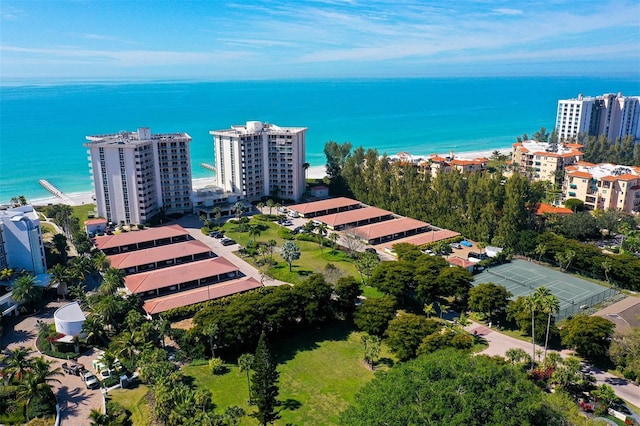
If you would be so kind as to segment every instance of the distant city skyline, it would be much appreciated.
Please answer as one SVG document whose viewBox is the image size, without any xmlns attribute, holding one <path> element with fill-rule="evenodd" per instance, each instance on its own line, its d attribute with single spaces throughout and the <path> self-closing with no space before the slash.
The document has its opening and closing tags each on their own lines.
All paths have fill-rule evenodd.
<svg viewBox="0 0 640 426">
<path fill-rule="evenodd" d="M 238 80 L 317 78 L 368 78 L 454 76 L 640 76 L 640 4 L 636 1 L 544 1 L 522 2 L 500 1 L 461 1 L 453 3 L 418 1 L 367 1 L 349 0 L 225 2 L 183 1 L 30 1 L 2 0 L 0 11 L 0 74 L 3 79 L 179 79 Z"/>
</svg>

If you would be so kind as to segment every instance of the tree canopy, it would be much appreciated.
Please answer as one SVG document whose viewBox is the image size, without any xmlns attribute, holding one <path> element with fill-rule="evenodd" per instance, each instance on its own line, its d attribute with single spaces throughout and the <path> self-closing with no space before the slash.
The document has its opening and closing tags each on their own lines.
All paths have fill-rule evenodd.
<svg viewBox="0 0 640 426">
<path fill-rule="evenodd" d="M 560 332 L 563 345 L 575 349 L 577 354 L 586 358 L 592 359 L 599 356 L 605 355 L 609 347 L 615 324 L 607 319 L 596 316 L 579 315 L 567 320 Z"/>
<path fill-rule="evenodd" d="M 396 366 L 384 374 L 378 375 L 357 394 L 353 405 L 341 414 L 341 422 L 346 425 L 400 425 L 423 424 L 474 425 L 498 424 L 503 425 L 560 425 L 561 415 L 554 412 L 544 404 L 542 392 L 518 369 L 484 356 L 473 356 L 454 350 L 441 350 Z"/>
</svg>

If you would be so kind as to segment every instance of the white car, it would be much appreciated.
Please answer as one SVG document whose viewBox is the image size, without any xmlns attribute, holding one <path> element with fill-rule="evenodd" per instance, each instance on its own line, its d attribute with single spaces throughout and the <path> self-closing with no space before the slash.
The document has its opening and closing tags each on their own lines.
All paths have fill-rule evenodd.
<svg viewBox="0 0 640 426">
<path fill-rule="evenodd" d="M 99 380 L 97 378 L 94 374 L 89 371 L 85 371 L 82 376 L 83 381 L 84 381 L 87 388 L 90 389 L 94 389 L 99 388 L 100 384 Z"/>
</svg>

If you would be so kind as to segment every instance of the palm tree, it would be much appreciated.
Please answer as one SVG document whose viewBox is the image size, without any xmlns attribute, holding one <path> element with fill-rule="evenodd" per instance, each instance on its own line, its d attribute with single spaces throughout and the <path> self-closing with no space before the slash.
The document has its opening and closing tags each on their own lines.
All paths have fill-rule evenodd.
<svg viewBox="0 0 640 426">
<path fill-rule="evenodd" d="M 106 255 L 101 251 L 96 251 L 92 256 L 92 262 L 93 260 L 95 270 L 102 272 L 105 272 L 110 266 L 110 261 Z"/>
<path fill-rule="evenodd" d="M 310 166 L 310 164 L 306 162 L 304 163 L 303 163 L 302 167 L 304 171 L 305 175 L 305 182 L 308 178 L 308 170 Z"/>
<path fill-rule="evenodd" d="M 71 260 L 71 268 L 75 273 L 74 275 L 79 277 L 83 281 L 85 281 L 87 277 L 92 274 L 96 271 L 96 266 L 93 260 L 89 256 L 85 255 L 80 256 L 76 257 Z"/>
<path fill-rule="evenodd" d="M 105 331 L 104 324 L 99 316 L 92 314 L 85 320 L 82 327 L 82 331 L 86 333 L 86 337 L 87 343 L 91 344 L 96 343 L 100 341 L 104 344 L 106 344 L 106 335 Z"/>
<path fill-rule="evenodd" d="M 267 244 L 269 248 L 270 260 L 272 264 L 273 262 L 273 251 L 277 244 L 277 242 L 275 239 L 271 239 L 269 240 L 268 240 Z"/>
<path fill-rule="evenodd" d="M 436 313 L 436 311 L 434 307 L 434 303 L 429 303 L 431 304 L 424 304 L 423 312 L 427 315 L 427 318 L 430 318 L 431 315 L 435 315 Z"/>
<path fill-rule="evenodd" d="M 256 204 L 257 209 L 261 212 L 259 213 L 263 213 L 263 211 L 262 211 L 265 205 L 263 202 L 260 202 Z"/>
<path fill-rule="evenodd" d="M 544 313 L 548 315 L 547 321 L 547 325 L 545 339 L 544 356 L 545 360 L 547 356 L 548 341 L 550 329 L 550 323 L 552 315 L 553 314 L 558 312 L 560 307 L 560 303 L 558 298 L 554 295 L 549 292 L 550 294 L 540 295 L 540 305 Z M 540 289 L 545 287 L 539 287 L 536 291 Z"/>
<path fill-rule="evenodd" d="M 535 341 L 535 312 L 538 306 L 539 301 L 535 293 L 532 293 L 525 297 L 525 302 L 527 306 L 531 312 L 531 323 L 532 343 L 532 347 L 531 368 L 533 369 L 535 361 L 536 348 Z"/>
<path fill-rule="evenodd" d="M 51 276 L 50 282 L 58 287 L 58 289 L 63 289 L 62 294 L 66 293 L 69 286 L 70 276 L 70 269 L 60 264 L 56 264 L 48 271 Z"/>
<path fill-rule="evenodd" d="M 111 420 L 108 414 L 105 414 L 100 411 L 96 409 L 92 409 L 90 413 L 89 419 L 91 420 L 91 426 L 107 426 L 111 424 Z"/>
<path fill-rule="evenodd" d="M 539 263 L 541 261 L 541 257 L 546 253 L 548 249 L 547 245 L 543 244 L 544 243 L 539 243 L 535 248 L 534 253 L 538 255 L 538 259 Z"/>
<path fill-rule="evenodd" d="M 336 252 L 337 244 L 338 239 L 339 241 L 339 236 L 338 234 L 334 232 L 335 233 L 330 233 L 328 236 L 328 238 L 331 242 L 332 252 L 334 253 Z"/>
<path fill-rule="evenodd" d="M 219 331 L 219 326 L 215 323 L 208 323 L 203 329 L 203 333 L 208 337 L 212 358 L 215 358 L 216 341 L 218 337 Z"/>
<path fill-rule="evenodd" d="M 269 215 L 273 214 L 272 213 L 272 209 L 274 208 L 275 204 L 273 200 L 272 199 L 268 199 L 266 203 L 266 205 L 269 209 Z"/>
<path fill-rule="evenodd" d="M 319 224 L 316 229 L 318 233 L 318 242 L 322 253 L 323 243 L 323 239 L 328 230 L 327 225 L 323 223 Z"/>
<path fill-rule="evenodd" d="M 519 348 L 510 348 L 505 353 L 507 360 L 509 360 L 513 366 L 520 363 L 521 362 L 527 358 L 528 358 L 528 354 L 523 350 Z"/>
<path fill-rule="evenodd" d="M 9 382 L 16 376 L 21 382 L 33 363 L 32 359 L 27 357 L 32 350 L 23 347 L 19 347 L 8 352 L 5 358 L 6 369 L 9 374 Z"/>
<path fill-rule="evenodd" d="M 293 261 L 298 260 L 301 254 L 300 249 L 296 244 L 291 241 L 286 241 L 283 245 L 281 255 L 284 260 L 289 264 L 290 272 L 292 271 L 292 265 Z"/>
<path fill-rule="evenodd" d="M 249 235 L 253 237 L 253 241 L 255 244 L 257 237 L 259 237 L 260 236 L 262 231 L 260 227 L 260 225 L 254 224 L 249 227 L 249 232 L 248 230 Z"/>
<path fill-rule="evenodd" d="M 41 299 L 43 291 L 42 287 L 36 285 L 36 279 L 31 275 L 27 274 L 21 276 L 15 280 L 12 290 L 12 299 L 20 305 L 24 305 L 29 306 Z"/>
<path fill-rule="evenodd" d="M 249 404 L 253 403 L 252 402 L 251 393 L 250 379 L 249 374 L 254 362 L 254 355 L 250 354 L 251 353 L 247 353 L 241 355 L 238 359 L 238 365 L 240 369 L 240 372 L 246 372 L 247 382 L 249 394 Z"/>
<path fill-rule="evenodd" d="M 219 227 L 220 225 L 220 221 L 222 217 L 222 211 L 220 207 L 218 206 L 217 206 L 213 208 L 214 218 L 216 222 L 216 226 Z"/>
<path fill-rule="evenodd" d="M 63 375 L 59 368 L 51 369 L 51 363 L 41 357 L 35 359 L 27 375 L 19 386 L 16 396 L 17 399 L 25 402 L 25 418 L 29 421 L 28 412 L 28 408 L 33 399 L 39 397 L 46 397 L 52 393 L 50 381 L 60 383 L 60 380 L 53 377 Z"/>
<path fill-rule="evenodd" d="M 124 280 L 125 274 L 123 270 L 118 269 L 110 267 L 105 271 L 103 281 L 100 286 L 99 290 L 101 294 L 106 295 L 112 295 L 116 293 L 117 289 L 124 286 Z"/>
<path fill-rule="evenodd" d="M 240 220 L 244 211 L 244 205 L 240 202 L 236 202 L 233 207 L 233 211 L 235 212 L 236 219 L 239 220 Z"/>
<path fill-rule="evenodd" d="M 610 259 L 604 259 L 601 264 L 601 268 L 603 269 L 605 276 L 606 279 L 609 284 L 611 283 L 610 279 L 608 275 L 613 265 Z"/>
</svg>

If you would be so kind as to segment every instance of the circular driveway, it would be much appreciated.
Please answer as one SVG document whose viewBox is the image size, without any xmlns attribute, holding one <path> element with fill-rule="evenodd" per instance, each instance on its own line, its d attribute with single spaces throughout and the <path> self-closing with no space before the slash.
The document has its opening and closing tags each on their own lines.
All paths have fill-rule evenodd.
<svg viewBox="0 0 640 426">
<path fill-rule="evenodd" d="M 68 425 L 81 425 L 89 423 L 89 415 L 92 409 L 102 410 L 103 405 L 102 400 L 101 390 L 88 390 L 79 376 L 66 374 L 56 377 L 61 383 L 53 383 L 54 392 L 63 409 L 61 413 L 61 424 Z M 53 312 L 70 301 L 51 301 L 40 312 L 32 316 L 24 317 L 13 317 L 5 318 L 5 328 L 1 342 L 2 350 L 12 350 L 22 346 L 32 351 L 30 356 L 35 357 L 42 356 L 47 360 L 52 362 L 52 368 L 60 367 L 64 361 L 41 354 L 37 349 L 35 343 L 37 335 L 37 322 L 42 321 L 53 324 Z M 89 368 L 94 357 L 93 350 L 79 357 L 78 362 Z"/>
</svg>

